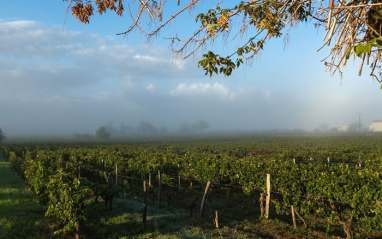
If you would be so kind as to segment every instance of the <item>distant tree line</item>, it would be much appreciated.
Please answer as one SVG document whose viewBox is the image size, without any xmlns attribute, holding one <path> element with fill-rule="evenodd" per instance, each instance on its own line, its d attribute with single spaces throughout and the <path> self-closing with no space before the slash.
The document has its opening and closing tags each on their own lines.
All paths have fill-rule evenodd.
<svg viewBox="0 0 382 239">
<path fill-rule="evenodd" d="M 137 127 L 127 126 L 122 122 L 119 128 L 120 129 L 116 129 L 110 121 L 106 126 L 101 126 L 94 132 L 94 136 L 98 138 L 107 139 L 113 136 L 125 136 L 148 135 L 164 135 L 173 133 L 178 134 L 194 134 L 204 132 L 209 128 L 209 124 L 203 120 L 190 124 L 186 123 L 181 124 L 177 130 L 170 132 L 167 127 L 164 126 L 159 128 L 155 126 L 151 123 L 147 121 L 141 121 Z M 87 134 L 83 135 L 76 134 L 76 138 L 84 138 L 88 136 Z"/>
<path fill-rule="evenodd" d="M 6 137 L 6 135 L 0 127 L 0 145 L 2 142 Z"/>
</svg>

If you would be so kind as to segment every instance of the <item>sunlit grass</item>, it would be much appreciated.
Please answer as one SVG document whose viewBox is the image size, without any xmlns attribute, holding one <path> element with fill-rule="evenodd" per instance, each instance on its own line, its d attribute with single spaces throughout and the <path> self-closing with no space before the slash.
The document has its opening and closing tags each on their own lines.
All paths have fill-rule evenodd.
<svg viewBox="0 0 382 239">
<path fill-rule="evenodd" d="M 52 238 L 51 230 L 49 228 L 49 223 L 48 219 L 44 217 L 44 213 L 47 207 L 40 205 L 34 201 L 32 193 L 28 189 L 23 180 L 11 170 L 9 166 L 5 161 L 4 157 L 0 153 L 0 238 L 29 238 L 33 239 L 36 238 Z"/>
</svg>

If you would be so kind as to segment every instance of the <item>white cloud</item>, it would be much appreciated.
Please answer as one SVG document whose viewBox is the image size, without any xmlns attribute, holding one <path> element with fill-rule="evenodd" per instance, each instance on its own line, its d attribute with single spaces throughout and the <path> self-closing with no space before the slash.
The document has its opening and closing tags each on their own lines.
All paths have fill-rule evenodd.
<svg viewBox="0 0 382 239">
<path fill-rule="evenodd" d="M 3 22 L 0 22 L 0 29 L 2 29 L 2 31 L 10 31 L 10 29 L 19 29 L 32 28 L 36 26 L 37 24 L 35 21 L 21 20 L 17 21 Z"/>
<path fill-rule="evenodd" d="M 155 89 L 155 86 L 153 84 L 149 84 L 146 88 L 147 90 L 151 90 L 151 91 Z"/>
<path fill-rule="evenodd" d="M 165 80 L 192 77 L 192 67 L 184 67 L 190 63 L 183 61 L 178 62 L 179 67 L 175 67 L 170 52 L 162 47 L 153 47 L 147 48 L 140 46 L 121 45 L 112 40 L 93 35 L 88 35 L 71 31 L 64 31 L 60 28 L 31 21 L 15 21 L 13 22 L 0 22 L 0 74 L 2 78 L 0 85 L 1 94 L 10 95 L 34 95 L 65 94 L 73 90 L 80 93 L 89 94 L 95 94 L 103 88 L 110 88 L 110 81 L 119 81 L 119 85 L 113 87 L 120 89 L 130 89 L 135 87 L 147 80 Z"/>
<path fill-rule="evenodd" d="M 61 58 L 66 56 L 84 36 L 80 33 L 71 31 L 64 31 L 54 27 L 48 26 L 32 21 L 14 21 L 10 22 L 0 22 L 0 57 L 2 55 L 8 58 L 13 57 L 21 58 L 30 57 L 44 59 L 48 58 L 51 59 Z"/>
<path fill-rule="evenodd" d="M 176 87 L 176 89 L 171 91 L 170 94 L 174 96 L 205 96 L 212 95 L 219 98 L 226 99 L 230 100 L 235 98 L 236 94 L 236 93 L 221 83 L 215 82 L 214 84 L 204 83 L 198 83 L 188 84 L 184 83 L 180 84 Z"/>
<path fill-rule="evenodd" d="M 137 54 L 133 56 L 133 59 L 144 61 L 157 62 L 163 61 L 163 59 L 160 59 L 160 58 L 147 55 L 145 55 Z"/>
</svg>

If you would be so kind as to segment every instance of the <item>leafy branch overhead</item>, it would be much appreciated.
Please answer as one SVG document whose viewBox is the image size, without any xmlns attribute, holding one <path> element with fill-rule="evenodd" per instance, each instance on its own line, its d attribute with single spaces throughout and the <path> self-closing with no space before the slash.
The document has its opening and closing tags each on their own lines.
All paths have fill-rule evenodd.
<svg viewBox="0 0 382 239">
<path fill-rule="evenodd" d="M 291 29 L 301 22 L 309 22 L 324 29 L 323 44 L 318 50 L 328 47 L 331 51 L 323 60 L 329 71 L 333 74 L 337 71 L 341 74 L 349 59 L 359 57 L 361 58 L 359 73 L 360 76 L 365 63 L 371 67 L 371 75 L 380 81 L 382 74 L 381 56 L 382 28 L 382 0 L 281 0 L 250 0 L 240 2 L 224 0 L 217 1 L 216 5 L 205 12 L 201 10 L 208 4 L 200 0 L 176 1 L 154 0 L 140 0 L 128 2 L 120 0 L 63 0 L 68 2 L 68 8 L 80 22 L 89 23 L 91 17 L 95 12 L 102 14 L 109 10 L 114 12 L 120 16 L 127 14 L 131 19 L 131 25 L 119 35 L 129 35 L 133 30 L 137 30 L 147 36 L 148 42 L 181 14 L 187 14 L 188 10 L 201 11 L 196 17 L 195 30 L 190 30 L 190 35 L 182 39 L 176 34 L 169 38 L 173 52 L 186 58 L 207 46 L 214 47 L 210 44 L 222 39 L 226 45 L 233 45 L 235 50 L 228 55 L 223 56 L 212 51 L 204 54 L 198 65 L 204 69 L 207 75 L 218 74 L 231 75 L 232 71 L 245 61 L 250 60 L 262 50 L 270 39 L 284 36 L 288 37 Z"/>
</svg>

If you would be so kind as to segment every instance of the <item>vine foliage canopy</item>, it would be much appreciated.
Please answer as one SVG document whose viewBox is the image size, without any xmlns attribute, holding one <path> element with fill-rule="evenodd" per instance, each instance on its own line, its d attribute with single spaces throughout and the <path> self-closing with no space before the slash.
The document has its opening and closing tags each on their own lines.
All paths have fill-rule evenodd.
<svg viewBox="0 0 382 239">
<path fill-rule="evenodd" d="M 127 35 L 134 30 L 140 31 L 150 39 L 159 33 L 179 16 L 190 11 L 203 11 L 196 16 L 195 31 L 182 38 L 175 34 L 170 39 L 172 51 L 186 59 L 200 49 L 202 49 L 222 36 L 225 44 L 235 45 L 233 52 L 223 56 L 212 51 L 207 51 L 197 65 L 204 69 L 206 74 L 223 74 L 228 76 L 243 62 L 251 59 L 261 51 L 270 39 L 289 35 L 291 29 L 299 23 L 308 22 L 324 29 L 323 44 L 318 50 L 328 47 L 330 49 L 329 53 L 323 60 L 329 71 L 333 74 L 338 71 L 341 75 L 349 59 L 360 58 L 359 76 L 366 64 L 371 68 L 371 75 L 381 83 L 382 70 L 381 66 L 382 36 L 382 0 L 250 0 L 240 2 L 225 0 L 216 1 L 212 8 L 205 10 L 206 1 L 198 0 L 181 0 L 165 2 L 167 0 L 136 0 L 132 1 L 114 0 L 63 0 L 68 2 L 68 9 L 81 23 L 89 23 L 91 16 L 96 13 L 101 14 L 111 11 L 120 16 L 126 15 L 131 18 L 131 23 L 121 35 Z M 172 9 L 173 13 L 168 14 Z"/>
</svg>

